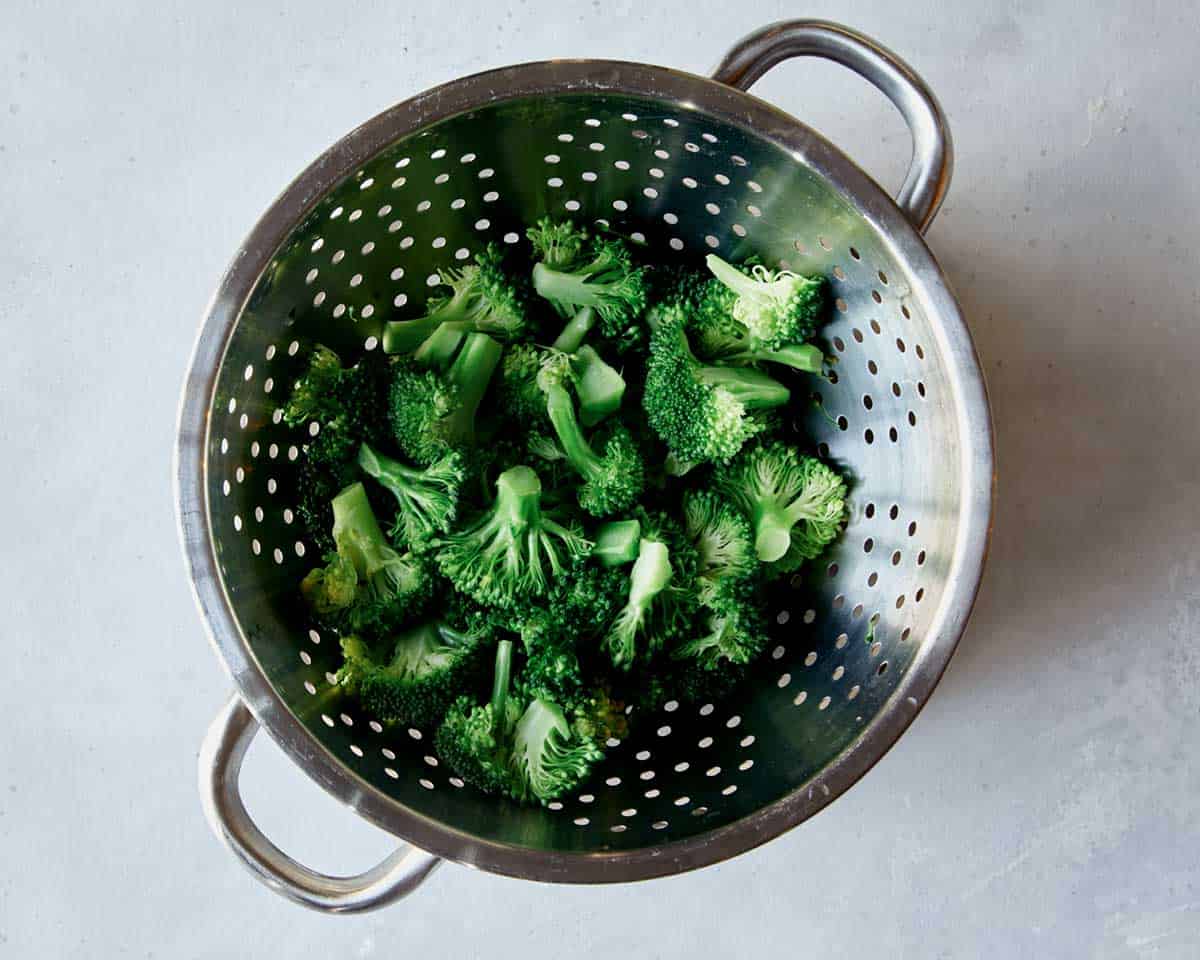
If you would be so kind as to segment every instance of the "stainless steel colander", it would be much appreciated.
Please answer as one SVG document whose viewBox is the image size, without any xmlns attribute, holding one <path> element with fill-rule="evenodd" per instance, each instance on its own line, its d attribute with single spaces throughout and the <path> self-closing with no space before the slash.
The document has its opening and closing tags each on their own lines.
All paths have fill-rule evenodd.
<svg viewBox="0 0 1200 960">
<path fill-rule="evenodd" d="M 853 784 L 898 738 L 931 693 L 964 628 L 981 574 L 991 509 L 991 428 L 981 373 L 955 299 L 921 235 L 940 205 L 951 171 L 950 141 L 940 109 L 920 78 L 898 58 L 861 34 L 827 23 L 791 22 L 769 27 L 737 44 L 710 79 L 643 64 L 591 60 L 532 63 L 460 79 L 398 105 L 349 134 L 307 169 L 269 209 L 237 253 L 206 314 L 182 397 L 176 467 L 181 534 L 200 609 L 237 690 L 207 736 L 199 761 L 205 810 L 216 831 L 259 878 L 300 903 L 328 911 L 364 910 L 412 891 L 443 858 L 533 880 L 580 882 L 643 880 L 710 864 L 758 845 L 811 816 Z M 430 729 L 387 729 L 329 686 L 339 659 L 336 639 L 315 629 L 296 599 L 296 584 L 316 558 L 292 512 L 294 473 L 309 432 L 284 425 L 279 410 L 313 340 L 351 357 L 376 348 L 383 321 L 420 310 L 437 268 L 465 260 L 486 242 L 517 243 L 525 225 L 546 214 L 607 223 L 653 249 L 746 256 L 830 277 L 838 308 L 826 332 L 833 373 L 799 403 L 808 433 L 853 477 L 852 518 L 837 548 L 772 598 L 773 646 L 743 691 L 719 704 L 667 705 L 618 746 L 582 791 L 544 809 L 520 807 L 467 788 L 433 757 Z M 259 723 L 323 787 L 407 845 L 365 875 L 335 879 L 304 868 L 277 849 L 250 821 L 236 791 L 241 758 Z M 743 91 L 775 63 L 805 54 L 838 61 L 873 82 L 897 105 L 913 133 L 913 164 L 895 202 L 818 133 Z"/>
</svg>

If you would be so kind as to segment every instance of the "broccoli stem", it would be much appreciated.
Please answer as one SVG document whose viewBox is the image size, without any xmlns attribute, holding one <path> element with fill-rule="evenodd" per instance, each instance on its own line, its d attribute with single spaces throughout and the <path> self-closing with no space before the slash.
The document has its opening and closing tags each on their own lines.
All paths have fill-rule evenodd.
<svg viewBox="0 0 1200 960">
<path fill-rule="evenodd" d="M 508 698 L 513 654 L 513 642 L 509 640 L 501 640 L 497 645 L 495 665 L 493 690 L 490 703 L 493 715 L 493 723 L 499 723 L 502 719 Z"/>
<path fill-rule="evenodd" d="M 763 295 L 763 284 L 753 277 L 747 275 L 715 254 L 709 254 L 705 261 L 707 267 L 718 280 L 725 286 L 736 293 L 740 297 L 758 297 Z"/>
<path fill-rule="evenodd" d="M 776 350 L 752 350 L 738 356 L 750 361 L 762 361 L 780 364 L 802 372 L 819 374 L 823 371 L 824 355 L 818 347 L 807 344 L 788 345 Z"/>
<path fill-rule="evenodd" d="M 774 408 L 785 405 L 791 396 L 788 388 L 763 372 L 754 369 L 714 366 L 699 366 L 697 372 L 701 382 L 724 389 L 742 403 L 747 410 Z"/>
<path fill-rule="evenodd" d="M 381 555 L 387 547 L 387 541 L 372 510 L 362 483 L 354 483 L 342 490 L 331 502 L 334 520 L 333 537 L 339 552 L 352 562 L 359 577 L 365 579 L 377 572 L 383 565 L 386 559 Z"/>
<path fill-rule="evenodd" d="M 598 316 L 592 307 L 587 306 L 577 311 L 574 316 L 566 325 L 552 344 L 552 348 L 565 353 L 572 354 L 578 351 L 587 335 L 595 324 Z"/>
<path fill-rule="evenodd" d="M 617 567 L 635 560 L 639 551 L 641 526 L 637 519 L 607 522 L 600 526 L 595 534 L 592 554 L 604 567 Z"/>
<path fill-rule="evenodd" d="M 576 415 L 574 404 L 567 390 L 561 384 L 549 384 L 545 388 L 549 418 L 569 463 L 585 479 L 592 480 L 600 471 L 600 459 L 594 452 L 583 433 Z"/>
<path fill-rule="evenodd" d="M 579 402 L 580 421 L 586 426 L 593 426 L 620 408 L 626 387 L 624 379 L 614 368 L 607 364 L 593 348 L 585 346 L 578 350 L 580 369 L 576 385 Z"/>
<path fill-rule="evenodd" d="M 789 510 L 772 503 L 760 503 L 755 506 L 752 519 L 755 531 L 755 543 L 757 556 L 760 561 L 771 562 L 778 560 L 786 554 L 791 544 L 791 531 L 796 521 L 790 514 Z"/>
<path fill-rule="evenodd" d="M 442 370 L 452 361 L 467 332 L 464 324 L 441 324 L 427 339 L 422 342 L 413 355 L 414 359 L 422 365 Z"/>
<path fill-rule="evenodd" d="M 544 298 L 553 302 L 563 302 L 584 307 L 595 307 L 605 305 L 604 293 L 610 285 L 602 283 L 588 283 L 588 274 L 559 271 L 549 267 L 544 262 L 539 262 L 534 266 L 532 274 L 534 287 L 537 293 Z"/>
<path fill-rule="evenodd" d="M 382 339 L 384 352 L 390 354 L 407 354 L 414 351 L 444 323 L 467 320 L 471 295 L 466 285 L 462 285 L 451 297 L 443 301 L 423 317 L 402 321 L 391 321 L 385 324 Z"/>
<path fill-rule="evenodd" d="M 496 481 L 497 500 L 492 512 L 493 522 L 499 527 L 506 527 L 511 530 L 522 530 L 540 525 L 541 511 L 540 503 L 542 487 L 536 472 L 527 466 L 521 465 L 503 472 Z"/>
<path fill-rule="evenodd" d="M 644 538 L 639 541 L 639 552 L 630 573 L 630 588 L 627 605 L 641 611 L 646 610 L 656 596 L 664 590 L 672 579 L 673 574 L 667 546 L 661 542 Z"/>
<path fill-rule="evenodd" d="M 366 443 L 361 443 L 359 450 L 357 461 L 363 471 L 386 487 L 389 491 L 406 490 L 411 483 L 423 480 L 425 472 L 411 468 L 398 461 L 377 452 Z"/>
<path fill-rule="evenodd" d="M 474 422 L 476 413 L 503 352 L 501 345 L 486 334 L 474 333 L 468 335 L 462 348 L 447 372 L 447 379 L 458 388 L 458 403 L 456 408 L 445 420 L 447 434 L 454 442 L 469 443 L 474 439 Z"/>
</svg>

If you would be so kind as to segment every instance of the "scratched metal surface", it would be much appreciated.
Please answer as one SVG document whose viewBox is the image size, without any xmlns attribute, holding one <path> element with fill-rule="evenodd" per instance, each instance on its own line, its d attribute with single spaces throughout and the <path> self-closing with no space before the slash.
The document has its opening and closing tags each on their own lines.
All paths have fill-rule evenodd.
<svg viewBox="0 0 1200 960">
<path fill-rule="evenodd" d="M 1200 934 L 1196 749 L 1200 439 L 1193 417 L 1200 199 L 1191 164 L 1200 140 L 1193 69 L 1194 12 L 1154 4 L 1133 15 L 1110 3 L 1080 23 L 1067 3 L 960 7 L 949 23 L 933 4 L 813 3 L 802 14 L 837 18 L 876 35 L 912 62 L 940 95 L 954 130 L 959 163 L 949 199 L 929 237 L 957 290 L 988 373 L 1001 474 L 992 556 L 976 615 L 943 683 L 913 728 L 864 782 L 803 828 L 729 864 L 648 886 L 573 889 L 539 886 L 446 868 L 414 900 L 380 915 L 333 923 L 305 914 L 258 888 L 212 840 L 197 811 L 193 770 L 196 741 L 227 687 L 201 637 L 178 560 L 167 475 L 178 383 L 202 305 L 229 253 L 281 184 L 356 122 L 431 84 L 499 64 L 554 55 L 617 56 L 703 71 L 742 32 L 795 11 L 774 3 L 563 9 L 562 5 L 466 6 L 446 15 L 388 5 L 199 8 L 15 5 L 0 36 L 0 213 L 9 238 L 0 257 L 0 316 L 11 341 L 0 357 L 7 469 L 3 483 L 4 647 L 16 654 L 0 757 L 0 850 L 11 867 L 0 885 L 0 956 L 393 955 L 738 955 L 752 939 L 764 955 L 1156 958 L 1193 956 Z M 245 777 L 250 808 L 285 849 L 327 870 L 359 869 L 390 848 L 388 838 L 355 820 L 269 747 L 254 748 Z M 829 67 L 790 65 L 765 78 L 755 92 L 822 130 L 891 187 L 908 159 L 903 127 L 876 95 Z"/>
</svg>

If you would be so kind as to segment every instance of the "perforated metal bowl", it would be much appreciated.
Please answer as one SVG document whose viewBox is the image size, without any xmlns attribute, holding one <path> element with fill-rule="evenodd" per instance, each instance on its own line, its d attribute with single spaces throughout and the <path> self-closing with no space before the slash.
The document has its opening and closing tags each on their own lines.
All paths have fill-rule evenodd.
<svg viewBox="0 0 1200 960">
<path fill-rule="evenodd" d="M 676 873 L 736 855 L 803 821 L 846 790 L 900 735 L 929 696 L 963 630 L 980 579 L 991 508 L 991 429 L 981 374 L 956 302 L 920 234 L 939 206 L 950 172 L 950 142 L 936 100 L 910 68 L 871 40 L 836 25 L 797 21 L 768 28 L 738 44 L 710 79 L 653 66 L 609 61 L 556 61 L 511 67 L 455 81 L 400 104 L 351 133 L 305 171 L 268 210 L 237 254 L 205 317 L 183 394 L 177 453 L 178 511 L 186 555 L 202 615 L 238 692 L 214 723 L 199 760 L 206 811 L 217 832 L 260 878 L 301 903 L 332 911 L 363 910 L 395 899 L 418 885 L 443 858 L 506 874 L 548 881 L 626 881 Z M 327 343 L 349 358 L 374 348 L 384 320 L 419 310 L 437 267 L 464 260 L 488 241 L 515 243 L 526 225 L 546 214 L 604 221 L 657 249 L 739 258 L 757 252 L 769 262 L 830 276 L 838 308 L 826 334 L 834 373 L 798 400 L 807 432 L 853 477 L 852 516 L 844 537 L 823 561 L 772 598 L 773 647 L 744 690 L 719 705 L 667 706 L 617 747 L 583 791 L 545 809 L 517 806 L 465 787 L 433 757 L 430 729 L 387 730 L 328 684 L 339 659 L 336 640 L 315 630 L 296 600 L 296 583 L 316 559 L 292 513 L 294 472 L 308 433 L 282 424 L 279 410 L 311 341 Z M 260 723 L 309 775 L 368 819 L 411 844 L 362 877 L 332 878 L 301 867 L 273 846 L 247 817 L 236 790 L 241 758 Z M 914 135 L 913 167 L 896 202 L 813 130 L 742 91 L 771 65 L 798 54 L 832 58 L 870 79 L 898 105 Z"/>
</svg>

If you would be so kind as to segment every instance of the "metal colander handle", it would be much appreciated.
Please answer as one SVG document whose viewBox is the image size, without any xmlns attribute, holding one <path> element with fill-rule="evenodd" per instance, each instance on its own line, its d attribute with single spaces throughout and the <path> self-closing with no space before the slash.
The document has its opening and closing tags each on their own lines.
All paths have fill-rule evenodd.
<svg viewBox="0 0 1200 960">
<path fill-rule="evenodd" d="M 831 60 L 851 69 L 881 91 L 898 108 L 911 132 L 913 147 L 911 163 L 895 202 L 919 231 L 924 232 L 934 218 L 947 191 L 953 169 L 953 149 L 948 125 L 939 103 L 921 77 L 897 55 L 865 35 L 839 24 L 813 20 L 795 20 L 772 24 L 745 37 L 728 52 L 713 72 L 713 79 L 741 90 L 747 90 L 773 66 L 793 57 L 810 56 Z"/>
<path fill-rule="evenodd" d="M 216 834 L 260 881 L 284 896 L 307 907 L 326 913 L 355 913 L 379 908 L 406 896 L 420 886 L 442 860 L 406 844 L 371 869 L 353 877 L 335 877 L 316 872 L 298 863 L 273 844 L 255 825 L 241 799 L 238 782 L 243 759 L 259 725 L 240 698 L 234 695 L 214 720 L 204 740 L 198 757 L 203 811 Z"/>
</svg>

